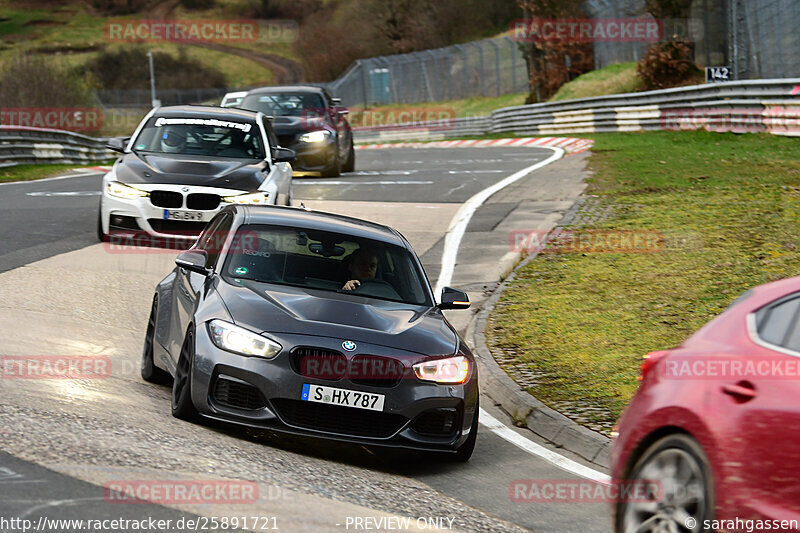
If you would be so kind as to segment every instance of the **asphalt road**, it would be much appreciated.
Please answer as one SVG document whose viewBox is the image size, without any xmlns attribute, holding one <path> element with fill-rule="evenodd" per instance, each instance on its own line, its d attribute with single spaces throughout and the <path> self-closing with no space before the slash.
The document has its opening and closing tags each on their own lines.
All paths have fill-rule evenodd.
<svg viewBox="0 0 800 533">
<path fill-rule="evenodd" d="M 452 528 L 462 531 L 608 532 L 607 504 L 559 500 L 542 503 L 517 503 L 510 497 L 509 488 L 515 480 L 582 482 L 581 478 L 527 452 L 482 427 L 472 461 L 465 465 L 453 465 L 401 452 L 384 452 L 306 439 L 285 439 L 265 432 L 243 431 L 223 426 L 195 426 L 174 420 L 169 414 L 169 389 L 142 383 L 136 371 L 151 290 L 171 261 L 170 257 L 108 257 L 96 243 L 95 230 L 100 174 L 67 179 L 0 185 L 0 272 L 0 318 L 6 330 L 21 322 L 0 355 L 88 353 L 109 355 L 116 369 L 111 379 L 65 384 L 48 380 L 6 380 L 0 411 L 0 451 L 0 479 L 0 519 L 30 513 L 46 500 L 48 516 L 58 518 L 81 515 L 83 502 L 103 499 L 102 485 L 110 479 L 159 479 L 177 474 L 193 480 L 202 475 L 232 479 L 246 479 L 277 490 L 283 497 L 270 501 L 267 510 L 283 519 L 281 530 L 366 531 L 330 522 L 329 516 L 351 516 L 371 512 L 418 517 L 453 517 Z M 354 217 L 369 209 L 373 220 L 386 213 L 387 223 L 424 224 L 429 232 L 410 239 L 426 261 L 436 261 L 441 234 L 455 208 L 480 190 L 549 156 L 551 152 L 533 148 L 461 149 L 395 149 L 358 152 L 358 171 L 335 179 L 300 178 L 295 181 L 295 200 L 341 209 L 353 201 Z M 229 512 L 229 508 L 148 505 L 119 507 L 123 515 L 176 517 Z M 513 197 L 502 203 L 488 204 L 473 217 L 472 229 L 497 223 L 512 209 Z M 485 398 L 481 407 L 510 426 L 512 422 Z M 94 515 L 114 515 L 115 506 L 99 505 Z M 529 431 L 513 428 L 519 434 L 534 441 Z M 436 265 L 426 264 L 429 275 Z"/>
</svg>

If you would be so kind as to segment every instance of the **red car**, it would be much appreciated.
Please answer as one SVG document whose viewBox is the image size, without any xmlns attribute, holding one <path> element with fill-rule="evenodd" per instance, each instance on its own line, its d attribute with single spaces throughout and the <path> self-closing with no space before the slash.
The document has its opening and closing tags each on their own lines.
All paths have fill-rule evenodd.
<svg viewBox="0 0 800 533">
<path fill-rule="evenodd" d="M 641 367 L 641 386 L 619 421 L 611 458 L 613 478 L 620 483 L 645 480 L 660 487 L 657 499 L 619 501 L 612 506 L 616 532 L 759 531 L 773 530 L 800 531 L 800 376 L 800 276 L 755 287 L 675 349 L 647 354 Z"/>
</svg>

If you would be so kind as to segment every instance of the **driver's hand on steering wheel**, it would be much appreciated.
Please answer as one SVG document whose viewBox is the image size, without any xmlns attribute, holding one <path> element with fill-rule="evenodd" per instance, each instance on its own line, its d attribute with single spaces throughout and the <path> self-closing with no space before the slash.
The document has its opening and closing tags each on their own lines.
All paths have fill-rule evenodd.
<svg viewBox="0 0 800 533">
<path fill-rule="evenodd" d="M 361 282 L 358 280 L 350 280 L 346 282 L 342 288 L 342 290 L 346 290 L 350 291 L 354 290 L 360 286 Z"/>
</svg>

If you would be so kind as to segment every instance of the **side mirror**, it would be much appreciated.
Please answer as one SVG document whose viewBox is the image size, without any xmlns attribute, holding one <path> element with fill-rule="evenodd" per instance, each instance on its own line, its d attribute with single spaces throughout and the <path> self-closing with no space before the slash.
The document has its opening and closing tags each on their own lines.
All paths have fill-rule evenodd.
<svg viewBox="0 0 800 533">
<path fill-rule="evenodd" d="M 336 113 L 340 115 L 348 115 L 349 113 L 349 109 L 345 107 L 337 107 L 336 109 Z"/>
<path fill-rule="evenodd" d="M 207 252 L 202 250 L 190 249 L 181 253 L 176 257 L 175 262 L 181 268 L 207 276 L 211 273 L 210 269 L 206 267 L 208 258 Z"/>
<path fill-rule="evenodd" d="M 296 152 L 290 149 L 278 146 L 274 149 L 273 154 L 273 161 L 277 163 L 278 162 L 284 162 L 291 163 L 297 159 Z"/>
<path fill-rule="evenodd" d="M 442 291 L 441 302 L 437 307 L 442 310 L 453 309 L 466 309 L 471 306 L 468 295 L 463 291 L 449 287 L 445 287 Z"/>
<path fill-rule="evenodd" d="M 125 148 L 130 138 L 112 138 L 107 141 L 106 148 L 119 153 L 125 153 Z"/>
<path fill-rule="evenodd" d="M 342 103 L 342 99 L 340 98 L 331 98 L 331 101 L 332 105 L 337 106 L 341 104 Z"/>
</svg>

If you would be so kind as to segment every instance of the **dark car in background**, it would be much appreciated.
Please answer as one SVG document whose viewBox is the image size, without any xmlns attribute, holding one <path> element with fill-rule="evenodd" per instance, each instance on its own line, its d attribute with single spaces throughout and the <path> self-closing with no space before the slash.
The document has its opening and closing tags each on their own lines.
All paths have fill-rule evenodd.
<svg viewBox="0 0 800 533">
<path fill-rule="evenodd" d="M 256 111 L 273 117 L 273 126 L 281 146 L 295 150 L 298 159 L 293 163 L 294 170 L 317 173 L 324 177 L 337 177 L 343 172 L 352 172 L 355 168 L 355 155 L 352 131 L 346 116 L 348 112 L 346 108 L 342 107 L 339 100 L 331 97 L 325 89 L 309 86 L 277 86 L 260 88 L 249 91 L 239 102 L 228 104 L 243 109 Z"/>
<path fill-rule="evenodd" d="M 157 286 L 147 330 L 142 362 L 142 377 L 148 381 L 167 381 L 173 376 L 172 414 L 182 419 L 213 419 L 276 431 L 379 446 L 399 447 L 437 452 L 461 462 L 472 455 L 478 428 L 478 373 L 473 354 L 441 312 L 470 307 L 466 293 L 446 287 L 437 305 L 419 259 L 406 239 L 392 228 L 353 218 L 289 207 L 229 205 L 212 219 L 194 246 L 176 257 L 177 267 Z"/>
</svg>

